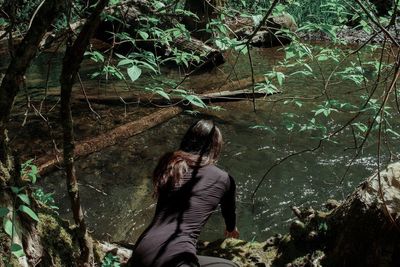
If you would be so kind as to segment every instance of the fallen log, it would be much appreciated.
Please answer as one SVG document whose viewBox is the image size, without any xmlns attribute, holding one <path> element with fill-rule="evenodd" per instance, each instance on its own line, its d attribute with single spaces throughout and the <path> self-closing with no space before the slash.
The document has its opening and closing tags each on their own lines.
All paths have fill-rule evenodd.
<svg viewBox="0 0 400 267">
<path fill-rule="evenodd" d="M 190 53 L 194 55 L 200 56 L 200 63 L 195 62 L 191 62 L 192 67 L 198 68 L 202 70 L 211 69 L 224 63 L 225 61 L 224 57 L 220 50 L 218 50 L 207 45 L 203 42 L 193 37 L 192 36 L 190 40 L 182 37 L 180 37 L 175 39 L 172 45 L 182 51 Z M 170 51 L 171 49 L 169 46 L 165 51 Z M 166 53 L 164 50 L 164 54 Z"/>
<path fill-rule="evenodd" d="M 183 111 L 182 107 L 176 106 L 172 107 L 164 108 L 140 119 L 120 126 L 110 131 L 93 138 L 82 141 L 76 144 L 74 152 L 76 157 L 82 157 L 101 150 L 106 147 L 114 145 L 120 141 L 140 133 L 174 117 Z M 210 103 L 242 100 L 243 98 L 262 97 L 267 95 L 263 92 L 255 92 L 253 96 L 252 90 L 237 90 L 233 92 L 229 91 L 212 91 L 219 88 L 212 88 L 210 92 L 205 93 L 201 95 L 203 101 Z M 35 163 L 38 167 L 40 175 L 44 175 L 54 169 L 63 159 L 61 153 L 56 154 L 46 155 L 37 159 Z M 90 101 L 100 103 L 122 103 L 120 96 L 103 97 L 95 96 L 79 96 L 79 95 L 74 98 L 84 101 Z M 245 88 L 251 85 L 251 79 L 246 79 L 234 82 L 220 87 L 219 89 L 226 89 L 233 84 L 239 88 Z M 259 77 L 254 80 L 259 82 L 265 78 L 263 77 Z M 124 99 L 124 101 L 130 101 L 129 97 L 128 99 Z"/>
<path fill-rule="evenodd" d="M 90 96 L 78 95 L 73 97 L 77 100 L 84 101 L 88 101 L 92 103 L 103 104 L 116 105 L 123 104 L 127 102 L 133 102 L 148 105 L 146 104 L 165 105 L 177 104 L 181 103 L 187 105 L 186 101 L 182 102 L 182 97 L 171 97 L 170 99 L 160 98 L 156 98 L 152 95 L 147 94 L 145 95 L 131 95 L 123 97 L 121 96 Z M 264 92 L 254 92 L 254 93 L 250 90 L 246 89 L 244 90 L 228 91 L 224 91 L 212 93 L 207 94 L 197 95 L 203 102 L 208 104 L 212 103 L 225 102 L 239 101 L 244 99 L 261 98 L 268 95 Z"/>
<path fill-rule="evenodd" d="M 114 145 L 120 141 L 143 132 L 159 124 L 172 118 L 182 112 L 181 107 L 168 107 L 170 108 L 165 108 L 151 114 L 140 119 L 120 126 L 96 137 L 87 139 L 76 144 L 74 152 L 76 157 L 82 157 L 101 150 L 106 147 Z M 34 162 L 38 167 L 40 175 L 44 175 L 54 169 L 59 163 L 63 162 L 63 158 L 61 153 L 55 154 L 50 154 L 39 158 Z"/>
<path fill-rule="evenodd" d="M 209 88 L 206 93 L 200 94 L 193 94 L 200 98 L 204 102 L 209 104 L 210 103 L 226 102 L 239 101 L 244 99 L 261 98 L 269 95 L 264 92 L 256 91 L 253 94 L 253 91 L 245 88 L 252 86 L 252 78 L 246 78 L 241 80 L 232 82 L 219 86 L 219 85 Z M 158 104 L 156 105 L 174 104 L 182 102 L 182 98 L 173 96 L 169 99 L 157 97 L 153 94 L 134 94 L 123 94 L 111 96 L 87 96 L 79 94 L 74 96 L 75 99 L 81 101 L 88 101 L 93 103 L 114 105 L 123 104 L 127 102 L 133 102 L 147 105 L 148 104 Z M 255 83 L 259 83 L 265 81 L 265 76 L 255 77 Z"/>
</svg>

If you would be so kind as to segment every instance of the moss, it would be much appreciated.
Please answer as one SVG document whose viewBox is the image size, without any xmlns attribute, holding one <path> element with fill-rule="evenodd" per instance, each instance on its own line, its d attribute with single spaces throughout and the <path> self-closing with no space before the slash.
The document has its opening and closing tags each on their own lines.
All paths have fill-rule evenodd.
<svg viewBox="0 0 400 267">
<path fill-rule="evenodd" d="M 96 263 L 101 263 L 103 260 L 106 254 L 102 249 L 99 244 L 98 241 L 94 241 L 93 243 L 93 247 L 94 259 Z"/>
<path fill-rule="evenodd" d="M 42 239 L 44 248 L 52 260 L 52 266 L 75 266 L 77 257 L 79 256 L 79 248 L 73 236 L 73 232 L 65 223 L 65 222 L 49 214 L 40 213 L 39 216 L 40 221 L 37 228 Z"/>
<path fill-rule="evenodd" d="M 9 263 L 10 248 L 11 244 L 11 240 L 9 236 L 3 232 L 0 232 L 0 267 L 6 266 L 7 263 L 7 266 L 19 266 L 19 264 L 17 258 L 14 256 L 11 257 L 11 261 Z"/>
<path fill-rule="evenodd" d="M 266 242 L 247 242 L 242 240 L 234 239 L 226 239 L 224 240 L 219 240 L 209 243 L 202 243 L 203 247 L 199 248 L 199 254 L 203 255 L 219 257 L 223 258 L 228 259 L 239 265 L 240 267 L 261 266 L 269 266 L 273 262 L 277 255 L 277 246 L 266 246 Z"/>
</svg>

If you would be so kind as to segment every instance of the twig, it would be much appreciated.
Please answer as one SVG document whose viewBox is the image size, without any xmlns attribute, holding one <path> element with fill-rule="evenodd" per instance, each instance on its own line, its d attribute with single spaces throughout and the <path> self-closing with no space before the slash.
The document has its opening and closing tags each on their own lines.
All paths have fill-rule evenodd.
<svg viewBox="0 0 400 267">
<path fill-rule="evenodd" d="M 93 113 L 98 120 L 101 119 L 101 116 L 93 109 L 91 104 L 88 98 L 82 81 L 80 75 L 78 71 L 77 75 L 81 90 L 83 94 L 84 95 L 89 108 Z"/>
<path fill-rule="evenodd" d="M 42 6 L 46 0 L 43 0 L 38 6 L 34 12 L 29 22 L 28 29 L 29 30 L 31 26 L 33 21 L 39 10 Z"/>
<path fill-rule="evenodd" d="M 248 55 L 249 62 L 251 71 L 252 87 L 253 101 L 253 111 L 256 112 L 255 95 L 255 85 L 254 72 L 254 68 L 251 55 L 250 50 L 249 44 L 246 44 Z"/>
</svg>

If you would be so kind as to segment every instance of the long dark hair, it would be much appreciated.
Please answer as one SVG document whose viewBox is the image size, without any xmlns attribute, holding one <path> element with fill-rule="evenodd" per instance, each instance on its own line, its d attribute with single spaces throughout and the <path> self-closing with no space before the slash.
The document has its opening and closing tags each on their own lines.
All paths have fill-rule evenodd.
<svg viewBox="0 0 400 267">
<path fill-rule="evenodd" d="M 161 191 L 170 189 L 179 184 L 185 173 L 191 168 L 197 168 L 215 163 L 219 156 L 223 142 L 221 132 L 212 120 L 199 120 L 190 127 L 182 139 L 179 150 L 167 153 L 161 157 L 153 173 L 154 195 L 157 196 Z"/>
</svg>

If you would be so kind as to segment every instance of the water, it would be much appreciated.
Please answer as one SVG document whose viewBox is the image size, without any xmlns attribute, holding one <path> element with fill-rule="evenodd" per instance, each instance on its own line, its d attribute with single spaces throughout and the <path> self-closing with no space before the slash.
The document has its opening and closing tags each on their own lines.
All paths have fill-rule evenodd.
<svg viewBox="0 0 400 267">
<path fill-rule="evenodd" d="M 197 115 L 182 114 L 165 123 L 127 140 L 116 146 L 110 147 L 79 160 L 77 166 L 82 204 L 85 210 L 85 216 L 95 237 L 115 241 L 122 240 L 134 242 L 152 218 L 156 201 L 152 198 L 151 173 L 162 153 L 175 149 L 186 129 L 196 120 L 202 118 L 213 118 L 223 133 L 225 145 L 218 165 L 230 173 L 237 181 L 237 207 L 238 227 L 241 233 L 241 238 L 248 240 L 262 240 L 275 233 L 287 231 L 293 216 L 289 207 L 294 206 L 322 208 L 323 202 L 330 198 L 342 199 L 376 169 L 376 141 L 369 141 L 341 183 L 347 165 L 354 155 L 353 140 L 350 130 L 346 130 L 333 140 L 339 143 L 327 142 L 314 152 L 295 156 L 280 164 L 270 172 L 255 195 L 254 202 L 251 197 L 261 178 L 276 161 L 294 152 L 316 147 L 321 133 L 317 131 L 309 132 L 300 132 L 298 127 L 292 131 L 287 130 L 284 123 L 289 119 L 284 113 L 292 113 L 297 116 L 296 121 L 305 125 L 314 115 L 313 109 L 324 100 L 321 96 L 322 80 L 293 76 L 286 79 L 282 94 L 257 101 L 256 105 L 257 111 L 253 113 L 253 104 L 247 101 L 222 104 L 223 111 L 215 111 L 207 110 Z M 69 201 L 62 172 L 56 172 L 43 180 L 47 190 L 57 192 L 56 199 L 62 216 L 70 219 Z M 282 59 L 283 53 L 274 49 L 252 50 L 256 75 L 268 71 L 278 60 Z M 219 81 L 225 78 L 235 60 L 232 56 L 222 69 L 192 77 L 184 84 L 188 87 L 196 87 Z M 224 227 L 221 214 L 217 211 L 210 219 L 202 233 L 201 239 L 213 240 L 222 237 Z M 357 104 L 359 91 L 349 82 L 342 82 L 334 86 L 330 93 L 331 97 L 350 100 Z M 317 118 L 331 131 L 346 122 L 354 114 L 348 113 L 335 113 L 332 119 Z M 248 77 L 250 73 L 246 57 L 239 59 L 236 70 L 237 77 Z M 400 157 L 399 141 L 389 137 L 393 158 Z M 284 102 L 294 96 L 305 96 L 301 106 Z M 177 71 L 165 72 L 165 78 L 177 79 Z M 323 64 L 322 73 L 327 73 L 334 68 L 332 64 Z M 271 130 L 251 129 L 255 125 L 267 126 Z M 384 148 L 382 160 L 388 162 L 388 150 Z M 122 89 L 126 85 L 116 82 L 112 86 Z M 393 126 L 398 129 L 398 118 L 394 118 Z M 135 87 L 147 84 L 145 79 Z"/>
</svg>

